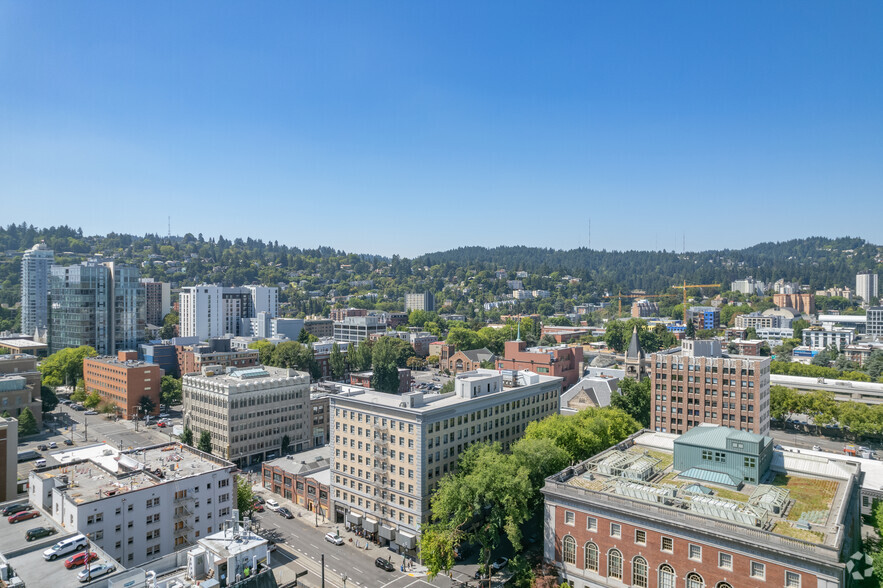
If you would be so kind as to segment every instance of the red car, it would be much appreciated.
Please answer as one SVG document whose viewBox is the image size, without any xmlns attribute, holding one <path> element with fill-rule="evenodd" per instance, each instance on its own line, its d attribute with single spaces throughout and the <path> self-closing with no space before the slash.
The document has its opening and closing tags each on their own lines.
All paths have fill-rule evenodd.
<svg viewBox="0 0 883 588">
<path fill-rule="evenodd" d="M 98 559 L 98 555 L 94 552 L 82 552 L 68 558 L 65 562 L 65 567 L 69 569 L 80 566 Z"/>
<path fill-rule="evenodd" d="M 253 508 L 254 512 L 264 512 L 264 508 L 263 505 L 258 502 L 255 502 Z"/>
<path fill-rule="evenodd" d="M 40 516 L 40 512 L 35 510 L 31 510 L 27 511 L 23 511 L 8 517 L 8 522 L 13 524 L 22 521 L 26 520 Z"/>
<path fill-rule="evenodd" d="M 167 426 L 165 422 L 161 421 L 157 423 L 157 427 L 161 428 L 165 428 Z"/>
</svg>

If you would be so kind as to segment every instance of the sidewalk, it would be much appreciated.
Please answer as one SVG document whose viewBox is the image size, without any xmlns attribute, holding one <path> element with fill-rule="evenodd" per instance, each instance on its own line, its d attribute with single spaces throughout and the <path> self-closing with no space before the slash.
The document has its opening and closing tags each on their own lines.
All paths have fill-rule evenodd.
<svg viewBox="0 0 883 588">
<path fill-rule="evenodd" d="M 348 543 L 357 548 L 369 552 L 373 551 L 372 557 L 386 557 L 392 562 L 394 557 L 399 561 L 394 562 L 401 569 L 403 557 L 383 547 L 377 545 L 364 538 L 358 537 L 356 533 L 346 530 L 344 523 L 334 523 L 322 516 L 318 516 L 309 510 L 267 490 L 258 484 L 252 486 L 253 493 L 265 499 L 272 498 L 290 510 L 294 516 L 304 524 L 321 530 L 325 533 L 334 532 Z M 426 567 L 412 560 L 405 560 L 409 567 L 403 572 L 412 577 L 425 577 L 428 571 Z"/>
</svg>

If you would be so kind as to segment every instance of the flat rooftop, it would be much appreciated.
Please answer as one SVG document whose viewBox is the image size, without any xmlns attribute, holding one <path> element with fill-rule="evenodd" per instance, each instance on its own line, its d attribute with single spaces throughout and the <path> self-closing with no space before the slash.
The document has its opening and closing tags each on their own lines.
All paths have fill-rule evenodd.
<svg viewBox="0 0 883 588">
<path fill-rule="evenodd" d="M 49 346 L 46 344 L 27 339 L 0 339 L 0 346 L 21 349 L 27 349 L 31 348 L 36 349 L 43 349 Z"/>
<path fill-rule="evenodd" d="M 341 393 L 332 397 L 335 402 L 345 399 L 378 406 L 403 410 L 420 414 L 492 397 L 504 395 L 520 389 L 556 381 L 561 382 L 563 378 L 536 374 L 526 372 L 518 373 L 529 373 L 531 377 L 536 379 L 536 383 L 516 386 L 501 386 L 500 391 L 483 393 L 472 398 L 464 397 L 455 392 L 445 394 L 414 392 L 399 395 L 381 392 L 373 389 L 354 385 L 340 385 Z M 496 370 L 478 370 L 459 374 L 455 377 L 455 386 L 460 382 L 479 383 L 488 381 L 489 375 L 499 375 Z M 409 405 L 410 396 L 416 399 L 413 406 Z"/>
<path fill-rule="evenodd" d="M 45 480 L 62 475 L 67 476 L 70 483 L 64 493 L 79 505 L 109 496 L 130 492 L 233 466 L 233 464 L 178 443 L 167 443 L 161 445 L 121 452 L 108 445 L 97 445 L 64 452 L 60 456 L 53 454 L 62 465 L 31 472 Z"/>
<path fill-rule="evenodd" d="M 560 483 L 603 495 L 610 495 L 652 504 L 656 507 L 699 516 L 714 522 L 720 521 L 763 530 L 774 535 L 837 549 L 842 540 L 841 517 L 846 504 L 850 480 L 859 470 L 857 464 L 815 455 L 774 450 L 770 469 L 757 485 L 746 483 L 738 489 L 727 482 L 723 475 L 717 481 L 714 476 L 701 480 L 682 477 L 673 467 L 674 458 L 673 447 L 678 435 L 645 431 L 551 478 Z M 671 518 L 684 518 L 682 513 Z"/>
<path fill-rule="evenodd" d="M 153 366 L 158 365 L 142 360 L 121 360 L 114 356 L 100 356 L 87 358 L 90 361 L 100 362 L 101 363 L 129 368 L 143 367 L 148 366 Z"/>
</svg>

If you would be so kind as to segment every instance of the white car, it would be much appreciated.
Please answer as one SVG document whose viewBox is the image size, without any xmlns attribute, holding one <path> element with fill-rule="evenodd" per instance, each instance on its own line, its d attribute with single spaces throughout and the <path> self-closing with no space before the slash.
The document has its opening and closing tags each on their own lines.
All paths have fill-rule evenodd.
<svg viewBox="0 0 883 588">
<path fill-rule="evenodd" d="M 822 450 L 821 446 L 817 445 L 814 445 L 812 448 L 813 451 L 822 451 Z"/>
<path fill-rule="evenodd" d="M 265 507 L 270 510 L 275 512 L 276 511 L 280 508 L 280 506 L 277 501 L 276 501 L 272 499 L 267 499 L 265 502 Z"/>
<path fill-rule="evenodd" d="M 338 545 L 343 545 L 344 541 L 342 537 L 334 533 L 329 532 L 325 536 L 325 540 L 333 544 Z"/>
<path fill-rule="evenodd" d="M 57 448 L 57 443 L 53 441 L 51 442 L 49 442 L 48 446 L 50 449 L 54 449 Z"/>
<path fill-rule="evenodd" d="M 165 412 L 159 414 L 159 418 L 164 419 L 166 419 L 170 417 L 171 416 L 167 413 L 163 413 Z"/>
<path fill-rule="evenodd" d="M 99 414 L 97 411 L 93 410 L 88 410 L 84 412 L 84 415 L 91 416 L 97 415 Z"/>
<path fill-rule="evenodd" d="M 88 566 L 78 574 L 78 582 L 85 583 L 100 577 L 111 573 L 115 571 L 115 566 L 105 563 L 99 563 Z"/>
</svg>

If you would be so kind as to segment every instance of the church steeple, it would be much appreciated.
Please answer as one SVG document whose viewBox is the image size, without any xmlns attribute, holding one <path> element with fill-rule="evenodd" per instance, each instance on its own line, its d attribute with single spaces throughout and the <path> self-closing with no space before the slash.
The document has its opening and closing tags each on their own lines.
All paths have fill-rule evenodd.
<svg viewBox="0 0 883 588">
<path fill-rule="evenodd" d="M 626 354 L 626 358 L 633 359 L 640 359 L 644 357 L 644 353 L 642 348 L 640 342 L 637 331 L 637 327 L 635 325 L 629 346 Z"/>
</svg>

